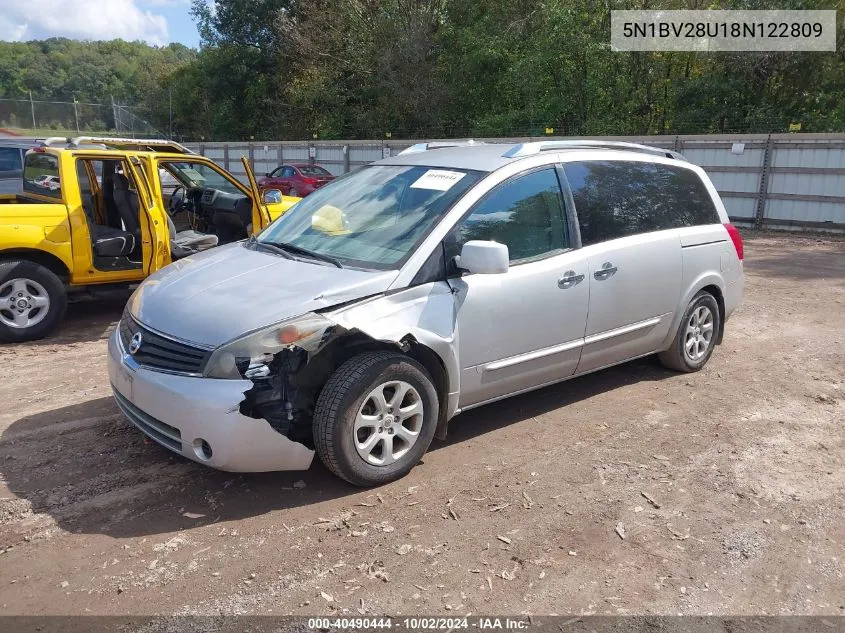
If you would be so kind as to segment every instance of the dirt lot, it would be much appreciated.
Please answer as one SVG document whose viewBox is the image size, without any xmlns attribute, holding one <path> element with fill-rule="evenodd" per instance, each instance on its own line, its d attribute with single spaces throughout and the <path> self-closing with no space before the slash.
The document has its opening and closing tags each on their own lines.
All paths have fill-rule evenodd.
<svg viewBox="0 0 845 633">
<path fill-rule="evenodd" d="M 360 491 L 336 480 L 316 461 L 309 472 L 241 476 L 213 471 L 170 455 L 124 422 L 112 401 L 106 374 L 106 339 L 123 305 L 73 305 L 64 330 L 48 341 L 0 349 L 0 614 L 298 613 L 447 614 L 482 613 L 845 614 L 845 242 L 802 237 L 756 236 L 746 242 L 747 287 L 743 305 L 728 324 L 726 338 L 705 370 L 692 376 L 669 373 L 650 360 L 640 361 L 479 409 L 456 418 L 446 443 L 437 443 L 408 478 L 376 490 Z"/>
</svg>

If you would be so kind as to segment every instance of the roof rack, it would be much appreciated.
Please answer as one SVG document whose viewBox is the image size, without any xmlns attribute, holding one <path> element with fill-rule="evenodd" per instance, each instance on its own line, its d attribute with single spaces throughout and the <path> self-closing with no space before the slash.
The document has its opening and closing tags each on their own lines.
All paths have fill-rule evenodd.
<svg viewBox="0 0 845 633">
<path fill-rule="evenodd" d="M 427 151 L 430 150 L 443 148 L 467 146 L 482 145 L 487 145 L 483 142 L 470 139 L 463 141 L 440 141 L 420 143 L 415 144 L 398 153 L 399 156 L 409 154 Z"/>
<path fill-rule="evenodd" d="M 63 146 L 69 148 L 78 148 L 84 145 L 90 146 L 95 145 L 140 151 L 145 151 L 156 149 L 185 154 L 193 154 L 193 152 L 181 144 L 174 141 L 158 139 L 140 139 L 109 137 L 80 136 L 75 138 L 65 137 L 49 137 L 42 142 L 42 146 L 49 147 Z"/>
<path fill-rule="evenodd" d="M 615 141 L 593 140 L 553 140 L 523 143 L 515 145 L 502 155 L 509 158 L 522 157 L 537 154 L 543 151 L 578 149 L 600 149 L 629 151 L 649 154 L 686 161 L 683 155 L 675 151 L 634 143 Z"/>
</svg>

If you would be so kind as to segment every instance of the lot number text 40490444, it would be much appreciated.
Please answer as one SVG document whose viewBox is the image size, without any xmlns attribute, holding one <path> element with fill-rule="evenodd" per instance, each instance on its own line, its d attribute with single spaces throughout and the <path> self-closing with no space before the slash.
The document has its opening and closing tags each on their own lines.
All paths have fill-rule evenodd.
<svg viewBox="0 0 845 633">
<path fill-rule="evenodd" d="M 319 630 L 352 630 L 395 629 L 414 631 L 442 630 L 446 631 L 465 630 L 471 627 L 478 630 L 494 630 L 515 631 L 526 630 L 529 626 L 529 620 L 517 618 L 481 617 L 474 618 L 462 617 L 435 617 L 414 616 L 401 618 L 381 617 L 341 618 L 323 617 L 309 618 L 307 623 L 308 629 Z"/>
</svg>

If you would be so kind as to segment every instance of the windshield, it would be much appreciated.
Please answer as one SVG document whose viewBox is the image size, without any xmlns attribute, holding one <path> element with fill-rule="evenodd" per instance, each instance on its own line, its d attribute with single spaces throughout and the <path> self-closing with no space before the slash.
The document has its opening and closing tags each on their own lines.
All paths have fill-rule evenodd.
<svg viewBox="0 0 845 633">
<path fill-rule="evenodd" d="M 482 173 L 473 171 L 437 169 L 419 166 L 369 166 L 336 179 L 303 199 L 261 233 L 257 241 L 272 244 L 288 244 L 333 258 L 346 265 L 380 269 L 397 269 L 403 264 L 422 240 L 461 195 L 480 179 Z"/>
<path fill-rule="evenodd" d="M 234 183 L 206 164 L 189 162 L 166 162 L 161 165 L 169 171 L 187 188 L 207 188 L 235 194 L 244 194 Z M 162 182 L 162 186 L 168 186 L 166 182 Z"/>
</svg>

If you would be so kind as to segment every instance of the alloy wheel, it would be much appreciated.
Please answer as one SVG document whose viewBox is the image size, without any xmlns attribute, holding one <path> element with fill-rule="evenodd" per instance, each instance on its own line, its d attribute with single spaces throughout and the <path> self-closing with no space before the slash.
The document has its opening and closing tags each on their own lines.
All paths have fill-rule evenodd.
<svg viewBox="0 0 845 633">
<path fill-rule="evenodd" d="M 713 340 L 714 328 L 714 321 L 713 314 L 710 309 L 706 306 L 701 305 L 694 309 L 687 322 L 684 341 L 684 352 L 691 361 L 696 362 L 705 356 Z"/>
<path fill-rule="evenodd" d="M 0 322 L 12 328 L 21 329 L 32 327 L 43 321 L 49 312 L 50 304 L 50 298 L 44 286 L 34 280 L 23 278 L 17 278 L 5 281 L 0 288 Z"/>
<path fill-rule="evenodd" d="M 420 434 L 424 417 L 424 408 L 422 399 L 416 388 L 404 381 L 389 381 L 376 386 L 364 400 L 356 416 L 354 426 L 354 443 L 359 456 L 368 463 L 377 466 L 387 466 L 402 458 L 416 442 Z"/>
</svg>

